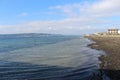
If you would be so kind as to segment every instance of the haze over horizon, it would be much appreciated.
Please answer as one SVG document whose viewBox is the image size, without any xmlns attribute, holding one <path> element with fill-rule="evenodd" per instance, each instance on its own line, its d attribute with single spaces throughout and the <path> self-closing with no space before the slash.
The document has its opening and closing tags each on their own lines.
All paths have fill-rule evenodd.
<svg viewBox="0 0 120 80">
<path fill-rule="evenodd" d="M 120 0 L 63 0 L 65 1 L 61 0 L 0 0 L 0 34 L 7 34 L 26 33 L 41 33 L 60 34 L 85 34 L 97 32 L 105 31 L 109 28 L 116 28 L 120 29 L 120 23 L 119 25 L 120 19 Z"/>
</svg>

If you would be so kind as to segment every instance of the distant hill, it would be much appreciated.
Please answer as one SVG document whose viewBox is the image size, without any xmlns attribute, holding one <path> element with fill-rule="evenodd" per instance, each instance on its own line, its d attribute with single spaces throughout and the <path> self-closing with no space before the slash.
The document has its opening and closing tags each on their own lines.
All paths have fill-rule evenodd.
<svg viewBox="0 0 120 80">
<path fill-rule="evenodd" d="M 15 38 L 13 37 L 17 38 L 18 36 L 18 38 L 23 37 L 35 37 L 48 36 L 63 36 L 59 34 L 53 34 L 41 33 L 23 33 L 21 34 L 0 34 L 0 38 Z"/>
</svg>

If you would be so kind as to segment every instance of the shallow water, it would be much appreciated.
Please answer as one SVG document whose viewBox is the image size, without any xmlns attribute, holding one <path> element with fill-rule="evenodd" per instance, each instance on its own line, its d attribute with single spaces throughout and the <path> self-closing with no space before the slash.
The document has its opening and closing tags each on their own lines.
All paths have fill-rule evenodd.
<svg viewBox="0 0 120 80">
<path fill-rule="evenodd" d="M 92 42 L 82 37 L 71 37 L 73 38 L 68 38 L 64 40 L 62 37 L 63 40 L 49 44 L 43 45 L 45 46 L 37 45 L 35 46 L 16 49 L 3 52 L 0 53 L 0 79 L 3 80 L 36 80 L 34 79 L 43 80 L 89 80 L 92 78 L 93 74 L 98 74 L 99 62 L 98 58 L 103 52 L 88 48 L 87 45 L 91 43 Z M 39 40 L 38 38 L 37 40 Z M 47 42 L 49 42 L 48 40 Z"/>
</svg>

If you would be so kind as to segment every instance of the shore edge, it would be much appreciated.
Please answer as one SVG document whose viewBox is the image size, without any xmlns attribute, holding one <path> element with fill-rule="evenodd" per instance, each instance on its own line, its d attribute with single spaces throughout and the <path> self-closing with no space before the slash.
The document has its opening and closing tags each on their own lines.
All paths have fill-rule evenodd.
<svg viewBox="0 0 120 80">
<path fill-rule="evenodd" d="M 99 50 L 103 50 L 106 54 L 105 55 L 101 55 L 99 58 L 99 60 L 102 62 L 98 65 L 100 65 L 100 69 L 99 69 L 101 73 L 101 75 L 102 75 L 106 74 L 110 79 L 111 80 L 120 80 L 120 59 L 119 61 L 120 54 L 120 37 L 101 37 L 97 36 L 99 37 L 93 36 L 83 36 L 86 38 L 90 40 L 96 42 L 91 44 L 90 44 L 87 46 L 93 49 Z M 101 80 L 103 80 L 102 78 Z"/>
</svg>

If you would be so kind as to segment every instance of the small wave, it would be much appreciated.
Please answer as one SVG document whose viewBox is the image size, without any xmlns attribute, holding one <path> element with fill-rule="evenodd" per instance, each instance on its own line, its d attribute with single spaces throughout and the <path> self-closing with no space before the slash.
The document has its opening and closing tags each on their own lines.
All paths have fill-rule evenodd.
<svg viewBox="0 0 120 80">
<path fill-rule="evenodd" d="M 95 72 L 96 75 L 97 71 L 96 71 L 98 68 L 98 55 L 102 52 L 95 50 L 91 49 L 86 46 L 84 46 L 90 42 L 88 41 L 83 38 L 78 38 L 80 39 L 73 39 L 71 40 L 58 43 L 44 46 L 38 46 L 30 48 L 11 51 L 4 54 L 0 54 L 0 79 L 3 80 L 42 80 L 90 80 Z"/>
</svg>

